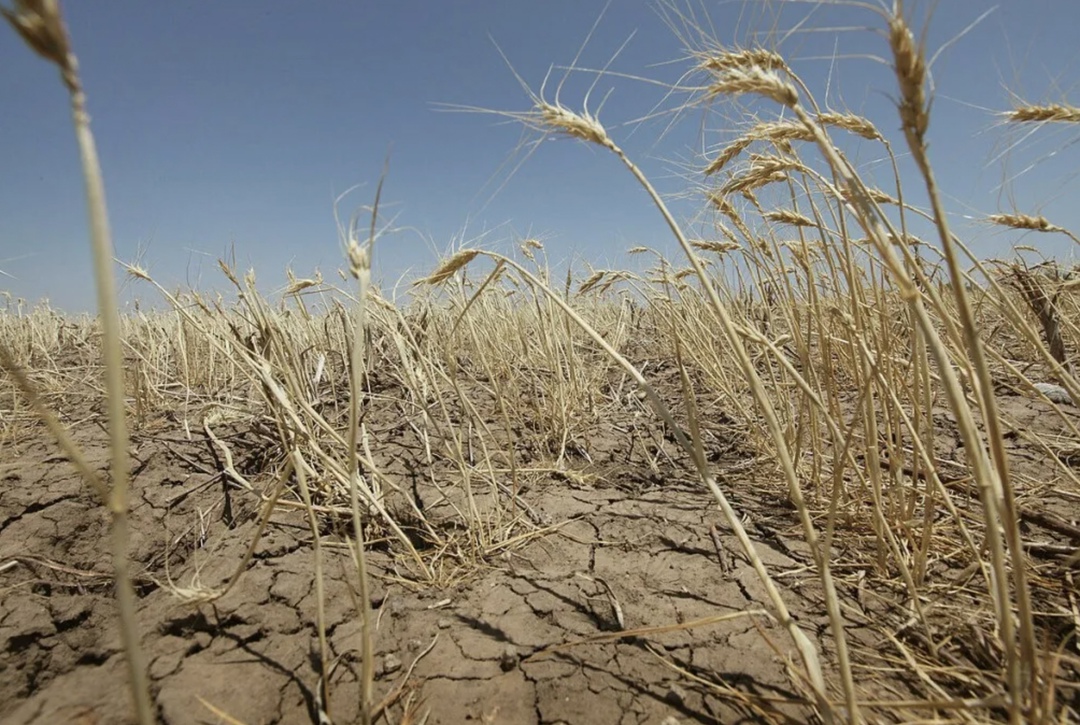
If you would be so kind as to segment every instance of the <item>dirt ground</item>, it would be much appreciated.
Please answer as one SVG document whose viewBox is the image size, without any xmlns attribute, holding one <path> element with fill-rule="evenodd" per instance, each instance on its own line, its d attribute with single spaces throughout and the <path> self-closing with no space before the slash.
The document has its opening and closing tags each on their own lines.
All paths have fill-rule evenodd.
<svg viewBox="0 0 1080 725">
<path fill-rule="evenodd" d="M 446 586 L 423 587 L 409 581 L 385 547 L 373 546 L 371 603 L 376 617 L 376 698 L 386 698 L 391 723 L 430 709 L 430 723 L 565 723 L 572 724 L 806 722 L 810 716 L 787 672 L 801 669 L 785 631 L 767 616 L 745 613 L 770 609 L 763 588 L 711 498 L 684 468 L 670 466 L 656 474 L 639 462 L 622 463 L 618 437 L 596 437 L 587 474 L 538 477 L 521 496 L 548 529 L 494 553 L 471 570 L 448 572 Z M 227 722 L 214 709 L 248 725 L 318 722 L 319 666 L 312 536 L 302 512 L 277 512 L 235 589 L 210 605 L 179 602 L 167 582 L 218 585 L 242 560 L 256 528 L 257 507 L 249 494 L 225 486 L 204 437 L 163 416 L 136 429 L 131 548 L 139 600 L 138 615 L 160 720 L 169 725 Z M 131 710 L 113 600 L 107 546 L 108 517 L 45 433 L 23 442 L 0 466 L 0 722 L 13 724 L 79 723 L 83 725 L 129 722 Z M 817 645 L 827 671 L 835 662 L 821 595 L 792 509 L 780 498 L 769 466 L 749 466 L 736 450 L 717 453 L 731 496 L 793 613 Z M 332 653 L 329 712 L 337 724 L 356 721 L 360 664 L 354 564 L 330 525 L 324 541 L 327 635 Z M 841 586 L 849 637 L 857 653 L 881 649 L 881 610 L 857 587 Z M 72 421 L 76 437 L 98 469 L 107 469 L 105 433 L 99 424 Z M 621 630 L 679 624 L 729 614 L 727 621 L 643 636 L 613 635 Z M 1044 418 L 1038 402 L 1016 397 L 1011 409 L 1031 425 Z M 403 437 L 383 436 L 384 456 L 400 461 L 411 444 Z M 882 686 L 881 694 L 896 698 L 909 692 L 899 676 Z M 1076 515 L 1076 502 L 1056 501 L 1056 522 Z"/>
</svg>

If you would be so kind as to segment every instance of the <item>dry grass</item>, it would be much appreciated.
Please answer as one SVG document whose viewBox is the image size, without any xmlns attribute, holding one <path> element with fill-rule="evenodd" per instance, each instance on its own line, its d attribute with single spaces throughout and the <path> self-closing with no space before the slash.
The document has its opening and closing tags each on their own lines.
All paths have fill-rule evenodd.
<svg viewBox="0 0 1080 725">
<path fill-rule="evenodd" d="M 883 13 L 897 81 L 901 132 L 920 174 L 887 190 L 871 187 L 847 161 L 836 133 L 855 136 L 895 163 L 895 149 L 871 121 L 846 113 L 820 113 L 805 84 L 774 50 L 691 50 L 690 103 L 718 103 L 733 95 L 754 94 L 776 103 L 782 119 L 747 119 L 747 130 L 702 165 L 703 203 L 716 211 L 716 239 L 689 239 L 647 179 L 595 117 L 531 93 L 532 110 L 510 115 L 540 133 L 572 137 L 612 152 L 648 192 L 686 257 L 678 263 L 661 257 L 646 276 L 609 269 L 555 281 L 538 242 L 527 240 L 518 257 L 461 249 L 415 286 L 408 305 L 395 304 L 370 285 L 370 245 L 351 231 L 344 238 L 355 289 L 334 288 L 319 277 L 295 281 L 280 301 L 263 299 L 253 278 L 221 265 L 238 301 L 213 303 L 194 291 L 174 296 L 134 266 L 128 272 L 156 287 L 170 310 L 123 319 L 128 414 L 140 425 L 166 410 L 215 440 L 231 482 L 261 502 L 265 518 L 276 505 L 303 508 L 310 516 L 315 571 L 320 567 L 320 521 L 333 521 L 352 542 L 360 588 L 366 580 L 364 541 L 386 540 L 399 561 L 398 576 L 421 588 L 460 581 L 506 548 L 545 533 L 549 526 L 519 494 L 540 471 L 519 466 L 518 450 L 542 450 L 557 472 L 574 456 L 588 457 L 592 425 L 614 406 L 645 402 L 673 433 L 688 466 L 716 500 L 801 658 L 791 678 L 824 721 L 1066 722 L 1076 718 L 1074 625 L 1061 625 L 1075 606 L 1065 588 L 1076 540 L 1040 560 L 1025 527 L 1061 523 L 1038 508 L 1039 483 L 1018 472 L 1006 439 L 1025 439 L 1061 489 L 1080 496 L 1080 481 L 1062 451 L 1080 448 L 1075 416 L 1053 406 L 1070 437 L 1051 440 L 1019 425 L 999 403 L 1002 388 L 1042 398 L 1040 383 L 1053 380 L 1080 401 L 1070 353 L 1080 345 L 1080 302 L 1068 272 L 976 260 L 948 227 L 925 139 L 929 122 L 925 57 L 901 13 Z M 794 618 L 729 496 L 739 482 L 719 475 L 704 454 L 701 402 L 720 399 L 753 454 L 774 468 L 821 586 L 832 646 L 826 659 Z M 45 307 L 28 310 L 10 301 L 0 313 L 0 350 L 5 354 L 0 442 L 19 441 L 39 415 L 62 437 L 47 408 L 58 404 L 80 370 L 94 365 L 100 321 L 63 318 Z M 371 451 L 381 444 L 363 416 L 390 378 L 408 393 L 394 403 L 428 450 L 424 484 L 439 492 L 448 514 L 420 510 L 399 477 L 380 469 Z M 236 422 L 248 425 L 264 446 L 260 481 L 239 471 L 218 428 Z M 877 647 L 851 640 L 846 616 L 854 591 L 874 617 Z M 644 359 L 673 361 L 679 372 L 678 405 L 659 393 L 645 370 Z M 999 213 L 988 221 L 1015 230 L 1072 234 L 1041 217 Z M 1016 108 L 1009 121 L 1075 121 L 1075 108 Z M 904 204 L 903 183 L 922 185 L 932 202 L 929 211 Z M 364 718 L 375 712 L 369 668 L 360 684 Z M 362 608 L 364 664 L 371 667 L 371 612 Z M 224 591 L 179 587 L 177 593 L 196 602 L 216 598 Z M 937 232 L 934 241 L 920 241 L 908 227 L 917 218 Z M 319 629 L 323 671 L 329 667 L 324 632 Z"/>
</svg>

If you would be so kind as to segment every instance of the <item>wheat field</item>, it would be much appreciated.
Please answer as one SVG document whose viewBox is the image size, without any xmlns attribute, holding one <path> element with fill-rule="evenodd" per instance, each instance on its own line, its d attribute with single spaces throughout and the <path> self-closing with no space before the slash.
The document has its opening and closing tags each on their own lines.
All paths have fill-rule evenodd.
<svg viewBox="0 0 1080 725">
<path fill-rule="evenodd" d="M 100 173 L 74 53 L 55 1 L 21 0 L 4 15 L 30 48 L 58 67 L 72 102 L 89 203 L 100 314 L 76 317 L 7 297 L 0 309 L 0 622 L 0 720 L 13 723 L 322 723 L 1077 722 L 1080 531 L 1080 387 L 1071 360 L 1080 340 L 1075 271 L 1057 262 L 978 258 L 951 226 L 934 173 L 925 53 L 899 5 L 866 10 L 883 31 L 883 52 L 895 72 L 896 117 L 885 123 L 824 109 L 782 53 L 763 47 L 690 46 L 683 78 L 687 110 L 761 99 L 733 139 L 701 161 L 689 183 L 714 233 L 693 237 L 587 103 L 574 109 L 537 88 L 520 111 L 499 112 L 541 136 L 562 137 L 615 156 L 668 226 L 679 255 L 640 246 L 627 252 L 644 270 L 562 268 L 537 239 L 517 239 L 512 253 L 462 246 L 404 292 L 392 295 L 372 282 L 372 251 L 379 243 L 380 195 L 341 229 L 342 267 L 335 279 L 294 277 L 275 298 L 259 292 L 255 273 L 220 262 L 223 290 L 167 289 L 137 264 L 114 264 Z M 1064 105 L 1019 105 L 1000 114 L 1006 124 L 1077 123 L 1080 110 Z M 1011 234 L 1075 236 L 1042 216 L 1012 212 L 981 220 Z M 891 182 L 875 186 L 845 152 L 854 139 L 886 161 Z M 119 314 L 115 273 L 124 274 L 161 305 Z M 902 179 L 898 156 L 908 156 L 917 172 Z"/>
</svg>

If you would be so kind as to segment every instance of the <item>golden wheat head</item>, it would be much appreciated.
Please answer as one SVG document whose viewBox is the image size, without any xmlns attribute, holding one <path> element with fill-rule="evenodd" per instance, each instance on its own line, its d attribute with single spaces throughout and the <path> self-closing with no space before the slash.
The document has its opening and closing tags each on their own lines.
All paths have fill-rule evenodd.
<svg viewBox="0 0 1080 725">
<path fill-rule="evenodd" d="M 434 286 L 440 284 L 450 278 L 458 271 L 466 266 L 476 257 L 480 254 L 480 250 L 470 249 L 462 249 L 443 261 L 429 276 L 417 281 L 414 285 L 425 285 Z"/>
<path fill-rule="evenodd" d="M 1008 121 L 1015 123 L 1060 122 L 1069 123 L 1080 123 L 1080 108 L 1074 106 L 1061 104 L 1049 104 L 1047 105 L 1027 105 L 1019 106 L 1011 111 L 1004 114 Z"/>
</svg>

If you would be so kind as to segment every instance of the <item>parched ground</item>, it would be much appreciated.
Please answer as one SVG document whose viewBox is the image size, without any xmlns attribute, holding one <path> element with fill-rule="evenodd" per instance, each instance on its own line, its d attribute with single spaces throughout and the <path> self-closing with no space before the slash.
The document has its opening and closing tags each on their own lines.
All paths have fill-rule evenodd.
<svg viewBox="0 0 1080 725">
<path fill-rule="evenodd" d="M 810 716 L 787 671 L 801 669 L 786 632 L 766 616 L 746 613 L 770 608 L 761 584 L 709 495 L 685 472 L 618 463 L 618 436 L 600 437 L 588 475 L 548 476 L 533 483 L 521 496 L 545 528 L 465 569 L 448 572 L 446 586 L 420 587 L 401 571 L 401 561 L 376 542 L 372 554 L 376 689 L 390 722 L 415 722 L 428 710 L 430 723 L 663 723 L 806 722 Z M 319 668 L 315 571 L 310 528 L 300 511 L 277 512 L 235 588 L 213 604 L 183 604 L 167 586 L 170 577 L 185 587 L 197 571 L 203 584 L 216 587 L 241 561 L 255 531 L 258 510 L 252 495 L 224 486 L 204 439 L 163 421 L 136 432 L 131 545 L 139 602 L 138 615 L 161 721 L 170 725 L 229 722 L 221 713 L 249 725 L 318 722 Z M 119 723 L 131 721 L 125 667 L 117 630 L 107 551 L 107 517 L 67 461 L 43 433 L 0 463 L 0 721 L 6 723 Z M 792 511 L 759 476 L 745 468 L 726 477 L 734 502 L 793 612 L 820 650 L 827 670 L 834 660 L 821 595 Z M 327 635 L 332 653 L 329 713 L 337 724 L 356 721 L 360 665 L 354 565 L 331 525 L 323 541 Z M 849 635 L 857 652 L 881 647 L 874 597 L 856 586 L 841 586 Z M 99 470 L 108 468 L 104 433 L 98 425 L 74 425 L 76 437 Z M 668 632 L 619 635 L 620 631 L 682 624 L 724 615 L 726 620 Z M 882 698 L 908 694 L 904 681 L 876 673 Z M 1017 398 L 1015 407 L 1034 426 L 1041 403 Z"/>
<path fill-rule="evenodd" d="M 377 658 L 378 693 L 383 696 L 404 684 L 432 714 L 429 722 L 558 723 L 730 722 L 754 715 L 677 675 L 638 638 L 584 645 L 537 656 L 544 648 L 618 631 L 620 613 L 626 628 L 658 626 L 763 608 L 766 600 L 757 577 L 724 534 L 725 563 L 722 567 L 709 531 L 721 518 L 692 481 L 677 481 L 637 492 L 609 482 L 554 482 L 529 497 L 534 508 L 562 526 L 486 563 L 481 571 L 451 588 L 419 590 L 376 577 L 372 601 L 378 619 Z M 134 560 L 138 562 L 141 624 L 162 721 L 172 724 L 216 721 L 199 698 L 247 723 L 314 722 L 318 679 L 313 557 L 308 530 L 301 515 L 277 515 L 236 589 L 212 605 L 182 605 L 166 587 L 165 551 L 199 511 L 210 531 L 220 526 L 222 486 L 206 486 L 171 455 L 178 443 L 141 445 L 132 512 Z M 107 518 L 65 461 L 45 442 L 33 446 L 3 477 L 0 557 L 5 563 L 0 629 L 5 655 L 0 671 L 0 716 L 9 723 L 123 722 L 129 709 L 105 544 Z M 748 616 L 647 639 L 673 660 L 736 688 L 792 698 L 783 662 L 767 645 Z M 344 655 L 331 676 L 331 713 L 336 722 L 353 722 L 358 700 L 359 632 L 351 584 L 356 574 L 344 549 L 325 547 L 327 635 L 335 655 Z M 249 513 L 246 521 L 213 538 L 202 580 L 215 583 L 240 561 L 257 524 Z M 783 537 L 761 550 L 776 572 L 799 567 L 783 550 Z M 371 558 L 376 574 L 391 575 L 392 561 L 376 552 Z M 761 616 L 758 623 L 787 651 L 784 633 Z M 191 489 L 182 511 L 169 503 Z M 98 445 L 95 462 L 106 467 L 106 451 Z"/>
</svg>

